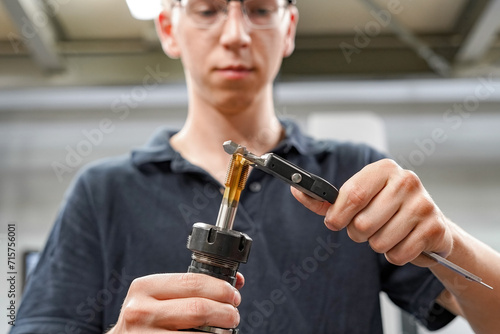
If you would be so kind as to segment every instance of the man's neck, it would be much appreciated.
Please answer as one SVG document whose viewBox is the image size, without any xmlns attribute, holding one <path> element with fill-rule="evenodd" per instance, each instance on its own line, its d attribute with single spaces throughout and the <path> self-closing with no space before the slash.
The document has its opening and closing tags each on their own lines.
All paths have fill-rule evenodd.
<svg viewBox="0 0 500 334">
<path fill-rule="evenodd" d="M 190 109 L 186 123 L 179 133 L 172 137 L 171 144 L 184 158 L 206 170 L 220 181 L 224 179 L 230 157 L 224 152 L 222 145 L 224 141 L 231 140 L 246 147 L 252 152 L 260 155 L 271 150 L 279 143 L 283 136 L 283 129 L 274 112 L 272 100 L 263 99 L 264 103 L 255 103 L 242 110 L 231 112 L 218 110 L 208 105 L 191 101 Z"/>
</svg>

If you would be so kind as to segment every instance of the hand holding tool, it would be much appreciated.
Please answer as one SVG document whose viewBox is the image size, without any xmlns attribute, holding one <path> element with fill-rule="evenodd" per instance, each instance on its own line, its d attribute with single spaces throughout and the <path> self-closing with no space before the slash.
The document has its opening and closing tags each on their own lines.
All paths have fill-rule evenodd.
<svg viewBox="0 0 500 334">
<path fill-rule="evenodd" d="M 268 153 L 261 156 L 258 156 L 248 151 L 245 147 L 231 141 L 227 141 L 223 144 L 225 152 L 233 155 L 238 154 L 244 157 L 251 165 L 280 179 L 310 196 L 321 201 L 327 201 L 333 205 L 338 195 L 338 191 L 335 187 L 325 180 L 304 170 L 284 159 L 272 153 Z M 423 252 L 423 254 L 435 260 L 440 264 L 454 271 L 469 280 L 480 284 L 488 288 L 493 289 L 494 288 L 484 283 L 481 278 L 473 274 L 435 253 L 431 252 Z"/>
</svg>

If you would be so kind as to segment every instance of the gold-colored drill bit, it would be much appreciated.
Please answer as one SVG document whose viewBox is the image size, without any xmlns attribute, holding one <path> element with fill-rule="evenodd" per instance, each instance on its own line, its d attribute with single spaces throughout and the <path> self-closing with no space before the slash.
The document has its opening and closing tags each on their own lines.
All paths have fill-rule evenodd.
<svg viewBox="0 0 500 334">
<path fill-rule="evenodd" d="M 231 160 L 226 177 L 224 193 L 216 223 L 216 226 L 225 230 L 231 230 L 233 227 L 235 217 L 241 193 L 245 186 L 248 175 L 250 164 L 241 154 L 233 154 Z"/>
</svg>

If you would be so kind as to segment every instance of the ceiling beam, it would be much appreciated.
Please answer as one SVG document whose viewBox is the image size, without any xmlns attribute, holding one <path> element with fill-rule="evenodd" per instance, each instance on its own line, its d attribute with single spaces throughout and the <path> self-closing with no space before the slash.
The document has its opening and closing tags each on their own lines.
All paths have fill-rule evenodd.
<svg viewBox="0 0 500 334">
<path fill-rule="evenodd" d="M 390 19 L 386 22 L 387 26 L 421 58 L 425 60 L 425 61 L 432 70 L 443 77 L 449 77 L 451 73 L 451 67 L 449 63 L 445 58 L 438 54 L 427 44 L 417 36 L 413 32 L 400 22 L 392 15 Z M 372 11 L 379 13 L 386 10 L 374 1 L 372 0 L 358 0 Z"/>
<path fill-rule="evenodd" d="M 498 19 L 500 16 L 500 0 L 490 0 L 467 36 L 462 46 L 457 53 L 456 60 L 459 63 L 473 63 L 482 59 L 494 42 L 500 27 L 500 22 Z"/>
<path fill-rule="evenodd" d="M 464 3 L 461 13 L 456 21 L 452 32 L 465 38 L 470 32 L 487 6 L 491 0 L 469 0 Z"/>
<path fill-rule="evenodd" d="M 60 71 L 64 69 L 64 64 L 58 53 L 56 46 L 57 37 L 56 28 L 47 10 L 43 1 L 35 0 L 3 0 L 4 5 L 17 28 L 18 33 L 10 32 L 8 38 L 14 48 L 20 52 L 23 49 L 21 44 L 25 44 L 36 64 L 43 70 L 49 72 L 56 71 Z"/>
</svg>

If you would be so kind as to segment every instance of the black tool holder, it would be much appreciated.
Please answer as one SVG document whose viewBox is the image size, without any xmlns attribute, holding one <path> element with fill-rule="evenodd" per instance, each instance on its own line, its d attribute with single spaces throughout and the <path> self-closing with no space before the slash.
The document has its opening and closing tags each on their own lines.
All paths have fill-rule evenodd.
<svg viewBox="0 0 500 334">
<path fill-rule="evenodd" d="M 192 260 L 187 272 L 196 273 L 200 273 L 215 277 L 227 281 L 234 287 L 236 283 L 236 276 L 240 263 L 246 263 L 251 249 L 252 239 L 244 233 L 232 230 L 222 229 L 216 226 L 203 223 L 195 223 L 193 227 L 187 243 L 187 248 L 192 251 Z M 221 334 L 225 334 L 238 333 L 238 329 L 227 329 L 208 326 L 204 326 L 196 329 L 193 331 Z"/>
</svg>

